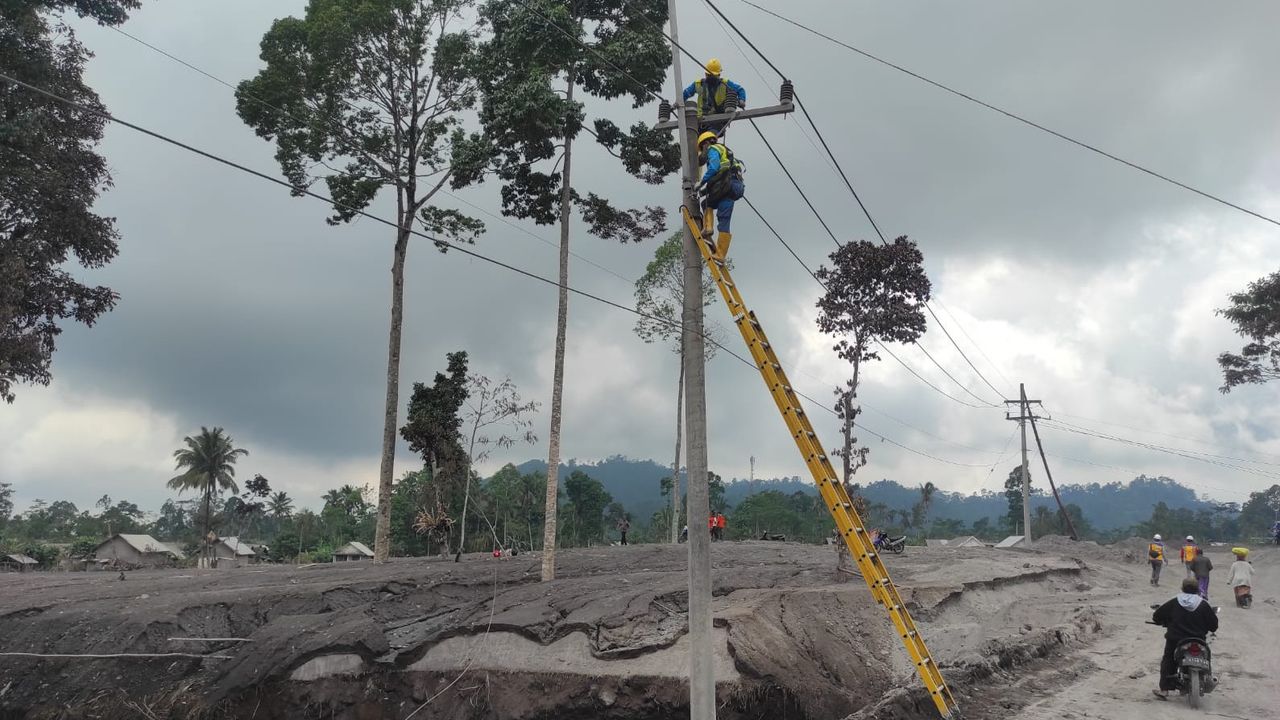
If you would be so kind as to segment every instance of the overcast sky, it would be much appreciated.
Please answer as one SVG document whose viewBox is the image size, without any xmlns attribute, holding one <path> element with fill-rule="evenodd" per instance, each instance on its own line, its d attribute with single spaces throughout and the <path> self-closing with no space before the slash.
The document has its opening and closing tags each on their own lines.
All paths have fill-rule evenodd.
<svg viewBox="0 0 1280 720">
<path fill-rule="evenodd" d="M 1277 388 L 1247 387 L 1223 397 L 1215 356 L 1240 342 L 1213 311 L 1247 282 L 1280 267 L 1280 228 L 1117 164 L 804 33 L 735 0 L 717 3 L 792 79 L 832 149 L 887 236 L 908 235 L 921 245 L 943 323 L 984 375 L 1011 398 L 1020 382 L 1060 420 L 1135 440 L 1256 461 L 1252 473 L 1044 428 L 1059 483 L 1127 481 L 1139 473 L 1171 476 L 1215 498 L 1237 500 L 1273 483 L 1279 454 Z M 93 329 L 73 326 L 61 337 L 50 388 L 19 387 L 16 405 L 0 406 L 0 477 L 15 485 L 19 510 L 36 498 L 70 500 L 85 508 L 104 493 L 156 510 L 166 496 L 174 448 L 203 425 L 224 427 L 251 454 L 240 462 L 241 478 L 260 473 L 313 508 L 328 487 L 377 482 L 385 365 L 392 236 L 374 222 L 328 227 L 325 206 L 118 126 L 110 126 L 102 148 L 116 180 L 97 207 L 119 221 L 121 253 L 108 268 L 80 275 L 119 290 L 122 302 Z M 1223 4 L 1185 1 L 905 3 L 761 0 L 766 5 L 922 74 L 1267 215 L 1280 216 L 1280 45 L 1274 41 L 1280 6 L 1260 0 Z M 401 395 L 444 368 L 446 352 L 467 349 L 475 371 L 510 378 L 545 407 L 536 422 L 541 443 L 494 455 L 488 466 L 545 456 L 555 313 L 555 289 L 479 261 L 416 243 L 408 253 Z M 562 457 L 586 461 L 616 454 L 671 462 L 677 369 L 675 354 L 636 339 L 629 314 L 574 296 L 570 308 Z M 999 488 L 1019 446 L 1002 409 L 966 407 L 938 394 L 888 358 L 865 371 L 866 426 L 943 463 L 873 439 L 865 482 L 883 478 L 965 492 Z M 97 53 L 86 76 L 115 115 L 275 175 L 274 148 L 237 119 L 232 91 L 109 29 L 81 26 L 81 38 Z M 736 278 L 799 388 L 825 403 L 845 372 L 813 325 L 818 286 L 744 206 L 734 221 Z M 233 84 L 258 71 L 257 43 L 275 17 L 302 13 L 303 2 L 148 2 L 123 29 Z M 753 454 L 758 476 L 804 474 L 800 459 L 755 372 L 721 353 L 708 368 L 710 466 L 722 475 L 745 477 Z M 749 128 L 731 130 L 728 142 L 748 164 L 748 195 L 812 268 L 835 247 Z M 842 241 L 873 237 L 871 228 L 797 117 L 758 121 Z M 572 261 L 572 285 L 626 304 L 655 244 L 621 246 L 589 237 L 576 224 L 571 246 L 585 260 Z M 683 40 L 698 55 L 717 56 L 758 106 L 776 97 L 778 78 L 755 56 L 753 68 L 699 1 L 678 2 Z M 675 205 L 679 183 L 654 188 L 632 180 L 602 150 L 585 145 L 574 156 L 575 185 L 626 203 Z M 508 225 L 483 215 L 489 230 L 475 249 L 549 278 L 556 274 L 555 228 Z M 976 395 L 998 401 L 932 322 L 923 346 Z M 972 400 L 915 347 L 898 355 L 942 390 Z M 623 126 L 657 114 L 621 103 L 591 106 Z M 499 208 L 498 185 L 489 182 L 461 196 L 493 213 Z M 835 417 L 810 409 L 830 449 L 837 440 Z M 421 466 L 401 442 L 395 474 Z M 708 317 L 726 321 L 718 302 Z"/>
</svg>

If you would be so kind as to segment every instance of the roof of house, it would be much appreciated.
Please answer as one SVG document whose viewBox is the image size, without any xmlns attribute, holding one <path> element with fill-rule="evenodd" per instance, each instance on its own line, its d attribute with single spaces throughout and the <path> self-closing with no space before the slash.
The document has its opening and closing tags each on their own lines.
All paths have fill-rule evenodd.
<svg viewBox="0 0 1280 720">
<path fill-rule="evenodd" d="M 4 557 L 23 565 L 39 565 L 38 561 L 26 555 L 19 553 L 5 555 Z"/>
<path fill-rule="evenodd" d="M 237 536 L 221 537 L 220 542 L 226 545 L 234 551 L 237 556 L 253 556 L 256 554 L 251 547 L 249 543 L 240 540 Z"/>
<path fill-rule="evenodd" d="M 1005 548 L 1014 547 L 1024 543 L 1025 538 L 1021 535 L 1012 535 L 1014 536 L 1009 536 L 995 545 L 996 548 Z"/>
<path fill-rule="evenodd" d="M 97 546 L 99 548 L 108 543 L 113 539 L 118 537 L 131 547 L 141 553 L 166 553 L 181 559 L 184 555 L 149 535 L 141 534 L 127 534 L 119 533 L 104 541 Z"/>
<path fill-rule="evenodd" d="M 961 536 L 953 539 L 948 542 L 948 547 L 985 547 L 986 543 L 975 536 Z"/>
<path fill-rule="evenodd" d="M 171 552 L 179 559 L 184 559 L 186 555 L 181 543 L 170 541 L 160 543 Z"/>
<path fill-rule="evenodd" d="M 374 552 L 362 543 L 355 541 L 351 541 L 334 552 L 335 555 L 361 555 L 367 557 L 374 557 Z"/>
</svg>

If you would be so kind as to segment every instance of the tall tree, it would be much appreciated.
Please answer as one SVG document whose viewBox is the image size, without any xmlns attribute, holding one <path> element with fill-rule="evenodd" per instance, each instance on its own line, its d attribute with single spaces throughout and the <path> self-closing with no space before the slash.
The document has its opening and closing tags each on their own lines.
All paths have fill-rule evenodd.
<svg viewBox="0 0 1280 720">
<path fill-rule="evenodd" d="M 285 491 L 278 491 L 272 495 L 268 503 L 269 510 L 273 517 L 279 519 L 283 519 L 288 517 L 292 514 L 294 506 L 294 502 Z"/>
<path fill-rule="evenodd" d="M 62 321 L 73 320 L 90 325 L 117 303 L 118 295 L 108 287 L 83 285 L 65 266 L 72 256 L 84 268 L 99 268 L 117 255 L 118 232 L 113 219 L 100 216 L 91 209 L 100 192 L 112 185 L 106 161 L 95 151 L 106 121 L 101 114 L 72 108 L 48 97 L 3 81 L 0 85 L 0 398 L 13 403 L 15 382 L 47 384 L 51 381 L 51 362 Z M 62 18 L 67 10 L 103 25 L 120 25 L 140 3 L 136 0 L 22 0 L 0 3 L 0 66 L 6 74 L 95 110 L 105 110 L 96 93 L 83 82 L 83 67 L 92 53 L 79 42 L 73 29 Z"/>
<path fill-rule="evenodd" d="M 679 359 L 675 432 L 675 450 L 671 476 L 675 485 L 679 483 L 681 446 L 683 436 L 684 356 L 681 327 L 681 314 L 684 303 L 684 265 L 682 233 L 675 233 L 658 247 L 644 274 L 635 283 L 636 310 L 642 314 L 634 328 L 637 335 L 648 344 L 660 340 L 668 344 Z M 703 308 L 714 302 L 716 291 L 708 272 L 704 267 L 702 290 Z M 680 516 L 679 492 L 672 492 L 671 497 L 671 518 Z M 709 362 L 717 348 L 716 342 L 704 343 L 704 359 Z M 719 327 L 713 323 L 704 329 L 708 338 L 713 340 L 720 335 Z M 670 543 L 678 543 L 680 529 L 674 521 L 670 527 Z"/>
<path fill-rule="evenodd" d="M 923 532 L 927 534 L 930 528 L 930 516 L 935 493 L 937 488 L 932 482 L 926 482 L 920 486 L 920 505 L 922 510 Z"/>
<path fill-rule="evenodd" d="M 429 484 L 432 488 L 434 505 L 427 507 L 426 498 L 422 498 L 423 511 L 429 511 L 435 517 L 453 505 L 452 500 L 467 478 L 468 470 L 467 454 L 462 444 L 461 430 L 464 423 L 460 413 L 469 393 L 467 370 L 469 358 L 464 350 L 447 354 L 447 374 L 437 373 L 431 386 L 414 383 L 405 424 L 401 431 L 411 450 L 421 455 L 430 473 Z"/>
<path fill-rule="evenodd" d="M 831 267 L 821 266 L 815 274 L 826 289 L 817 305 L 819 309 L 817 324 L 822 332 L 837 338 L 834 348 L 837 355 L 851 365 L 851 374 L 844 387 L 836 388 L 837 413 L 842 421 L 843 444 L 840 452 L 843 462 L 843 480 L 848 488 L 857 469 L 865 464 L 869 447 L 856 447 L 854 428 L 861 410 L 857 397 L 863 363 L 880 359 L 874 347 L 881 342 L 914 343 L 925 333 L 926 323 L 923 306 L 930 297 L 931 285 L 923 269 L 923 257 L 915 243 L 902 236 L 885 245 L 864 241 L 846 243 L 830 255 Z"/>
<path fill-rule="evenodd" d="M 606 491 L 603 484 L 581 471 L 575 470 L 565 479 L 565 490 L 569 500 L 573 523 L 572 535 L 577 544 L 589 545 L 593 542 L 602 540 L 604 535 L 603 521 L 606 509 L 613 500 L 611 494 Z"/>
<path fill-rule="evenodd" d="M 235 478 L 235 464 L 239 457 L 248 455 L 248 450 L 235 447 L 233 439 L 220 427 L 210 428 L 202 427 L 198 435 L 184 437 L 185 446 L 173 452 L 176 468 L 185 472 L 169 480 L 167 486 L 180 491 L 193 490 L 203 494 L 203 531 L 201 539 L 202 563 L 208 564 L 209 536 L 212 513 L 212 500 L 219 491 L 228 490 L 234 493 L 239 491 Z"/>
<path fill-rule="evenodd" d="M 594 192 L 578 193 L 571 181 L 574 141 L 587 121 L 583 104 L 574 98 L 580 92 L 604 100 L 630 96 L 637 108 L 660 88 L 671 59 L 660 29 L 667 16 L 666 0 L 488 0 L 481 13 L 492 29 L 492 38 L 482 49 L 486 74 L 483 79 L 481 121 L 495 147 L 504 214 L 546 225 L 560 224 L 559 280 L 548 454 L 548 473 L 542 579 L 554 578 L 567 306 L 570 222 L 576 206 L 592 235 L 606 240 L 639 241 L 652 238 L 665 229 L 665 211 L 658 207 L 622 210 Z M 667 134 L 637 122 L 625 133 L 610 120 L 596 119 L 592 131 L 601 146 L 620 159 L 629 174 L 655 184 L 679 167 L 679 151 Z"/>
<path fill-rule="evenodd" d="M 1018 465 L 1011 470 L 1004 484 L 1005 489 L 1004 493 L 1006 500 L 1007 508 L 1005 519 L 1010 531 L 1015 532 L 1022 522 L 1023 490 L 1022 466 Z M 1032 475 L 1028 470 L 1028 481 Z M 1024 535 L 1027 529 L 1023 528 Z"/>
<path fill-rule="evenodd" d="M 1229 296 L 1230 306 L 1216 310 L 1217 314 L 1227 318 L 1235 328 L 1236 332 L 1248 340 L 1239 353 L 1221 353 L 1217 359 L 1223 373 L 1224 383 L 1220 389 L 1224 394 L 1241 384 L 1261 384 L 1280 377 L 1280 271 L 1250 283 L 1246 290 Z"/>
<path fill-rule="evenodd" d="M 3 529 L 5 525 L 9 520 L 13 510 L 13 506 L 12 497 L 14 492 L 10 483 L 0 482 L 0 529 Z"/>
<path fill-rule="evenodd" d="M 534 444 L 538 439 L 532 429 L 532 415 L 538 411 L 539 403 L 535 401 L 523 401 L 514 382 L 508 377 L 497 383 L 484 375 L 472 374 L 467 379 L 468 392 L 462 412 L 462 419 L 470 429 L 467 456 L 467 464 L 459 546 L 457 560 L 465 548 L 468 506 L 470 501 L 473 470 L 475 464 L 485 461 L 493 450 L 510 448 L 518 442 Z"/>
<path fill-rule="evenodd" d="M 485 227 L 475 218 L 429 204 L 446 184 L 458 189 L 478 181 L 488 161 L 487 147 L 478 135 L 464 132 L 461 115 L 475 103 L 475 29 L 470 23 L 471 0 L 311 0 L 303 18 L 289 17 L 277 20 L 261 41 L 261 57 L 267 66 L 254 78 L 241 83 L 236 93 L 239 116 L 262 137 L 275 141 L 283 174 L 296 188 L 307 188 L 322 178 L 336 203 L 329 224 L 349 222 L 372 203 L 384 188 L 395 192 L 396 226 L 391 278 L 391 311 L 374 560 L 384 563 L 389 555 L 389 524 L 397 419 L 405 257 L 410 236 L 416 226 L 453 243 L 473 243 Z M 437 242 L 440 253 L 448 246 Z"/>
</svg>

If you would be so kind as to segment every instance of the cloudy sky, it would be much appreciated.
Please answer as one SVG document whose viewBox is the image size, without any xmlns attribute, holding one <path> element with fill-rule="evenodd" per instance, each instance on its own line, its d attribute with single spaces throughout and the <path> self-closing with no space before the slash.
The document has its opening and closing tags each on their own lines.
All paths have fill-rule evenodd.
<svg viewBox="0 0 1280 720">
<path fill-rule="evenodd" d="M 1042 431 L 1060 483 L 1125 481 L 1138 473 L 1170 475 L 1213 497 L 1236 500 L 1272 483 L 1280 453 L 1276 388 L 1246 388 L 1223 397 L 1214 356 L 1240 343 L 1214 311 L 1234 289 L 1280 266 L 1280 228 L 1117 164 L 804 33 L 735 0 L 718 4 L 791 79 L 885 234 L 912 236 L 922 247 L 942 320 L 975 365 L 1009 398 L 1021 382 L 1060 421 L 1133 440 L 1253 461 L 1231 468 L 1046 428 Z M 114 125 L 102 145 L 117 183 L 98 206 L 119 221 L 121 255 L 110 267 L 83 276 L 119 290 L 122 303 L 93 329 L 70 327 L 61 340 L 50 388 L 20 387 L 16 404 L 0 408 L 0 477 L 15 484 L 19 509 L 35 498 L 71 500 L 85 508 L 105 492 L 155 510 L 166 496 L 173 448 L 203 425 L 221 425 L 249 452 L 240 473 L 261 473 L 309 506 L 338 483 L 377 483 L 392 237 L 370 221 L 330 228 L 323 205 Z M 1260 0 L 1220 5 L 1186 1 L 906 3 L 760 0 L 762 4 L 946 84 L 1264 214 L 1280 216 L 1280 46 L 1273 42 L 1280 6 Z M 446 352 L 467 349 L 477 372 L 512 378 L 528 398 L 550 402 L 555 289 L 479 261 L 417 244 L 409 249 L 401 394 L 444 367 Z M 670 462 L 677 368 L 673 353 L 635 338 L 632 315 L 575 297 L 571 300 L 562 455 L 584 461 L 619 454 Z M 966 407 L 934 391 L 889 358 L 866 371 L 866 426 L 929 457 L 872 439 L 867 481 L 886 478 L 968 492 L 999 487 L 1018 447 L 1002 409 Z M 84 25 L 81 38 L 97 53 L 87 77 L 116 115 L 275 175 L 274 149 L 239 122 L 231 90 L 111 30 Z M 744 207 L 734 222 L 736 277 L 801 390 L 825 402 L 844 371 L 813 324 L 818 286 Z M 123 29 L 233 84 L 257 72 L 257 43 L 274 18 L 302 12 L 302 1 L 148 2 Z M 719 474 L 745 477 L 752 454 L 760 476 L 802 474 L 804 469 L 757 375 L 722 353 L 709 367 L 710 460 Z M 752 132 L 742 128 L 728 138 L 749 165 L 748 194 L 812 268 L 835 247 Z M 798 118 L 770 118 L 759 123 L 842 241 L 871 237 L 872 230 Z M 577 225 L 571 284 L 627 305 L 653 246 L 611 244 L 585 235 Z M 748 86 L 753 106 L 776 96 L 777 75 L 733 43 L 700 2 L 679 2 L 681 31 L 694 53 L 722 58 L 727 75 Z M 482 217 L 489 227 L 477 250 L 532 272 L 555 276 L 555 230 Z M 607 154 L 586 146 L 574 156 L 576 184 L 629 204 L 675 204 L 678 183 L 652 188 L 628 179 Z M 952 375 L 983 399 L 998 399 L 934 325 L 923 344 Z M 939 389 L 973 400 L 915 347 L 898 354 Z M 496 213 L 499 187 L 489 183 L 461 194 L 466 201 Z M 591 106 L 623 125 L 656 114 L 619 105 Z M 490 465 L 544 456 L 544 442 L 493 457 Z M 834 416 L 811 410 L 829 447 L 837 438 Z M 396 474 L 421 463 L 401 444 Z M 536 424 L 544 441 L 549 420 L 545 407 Z"/>
</svg>

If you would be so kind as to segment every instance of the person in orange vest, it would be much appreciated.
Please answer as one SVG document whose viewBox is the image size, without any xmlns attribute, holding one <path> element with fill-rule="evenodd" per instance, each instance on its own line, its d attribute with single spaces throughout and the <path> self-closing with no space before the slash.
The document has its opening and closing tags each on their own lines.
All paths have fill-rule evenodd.
<svg viewBox="0 0 1280 720">
<path fill-rule="evenodd" d="M 1150 582 L 1151 586 L 1158 586 L 1160 576 L 1163 566 L 1167 564 L 1167 560 L 1165 556 L 1165 549 L 1163 544 L 1161 535 L 1157 533 L 1153 537 L 1149 547 L 1149 560 L 1152 570 Z"/>
<path fill-rule="evenodd" d="M 712 540 L 718 540 L 719 538 L 718 526 L 715 513 L 712 513 L 709 517 L 708 524 L 710 535 Z"/>
<path fill-rule="evenodd" d="M 1192 568 L 1192 564 L 1196 559 L 1198 547 L 1196 544 L 1193 536 L 1189 535 L 1185 538 L 1185 542 L 1181 549 L 1180 557 L 1186 569 L 1187 577 L 1196 577 Z"/>
<path fill-rule="evenodd" d="M 725 531 L 727 524 L 726 516 L 721 513 L 717 513 L 716 516 L 717 531 L 719 540 L 723 540 L 725 535 Z"/>
</svg>

